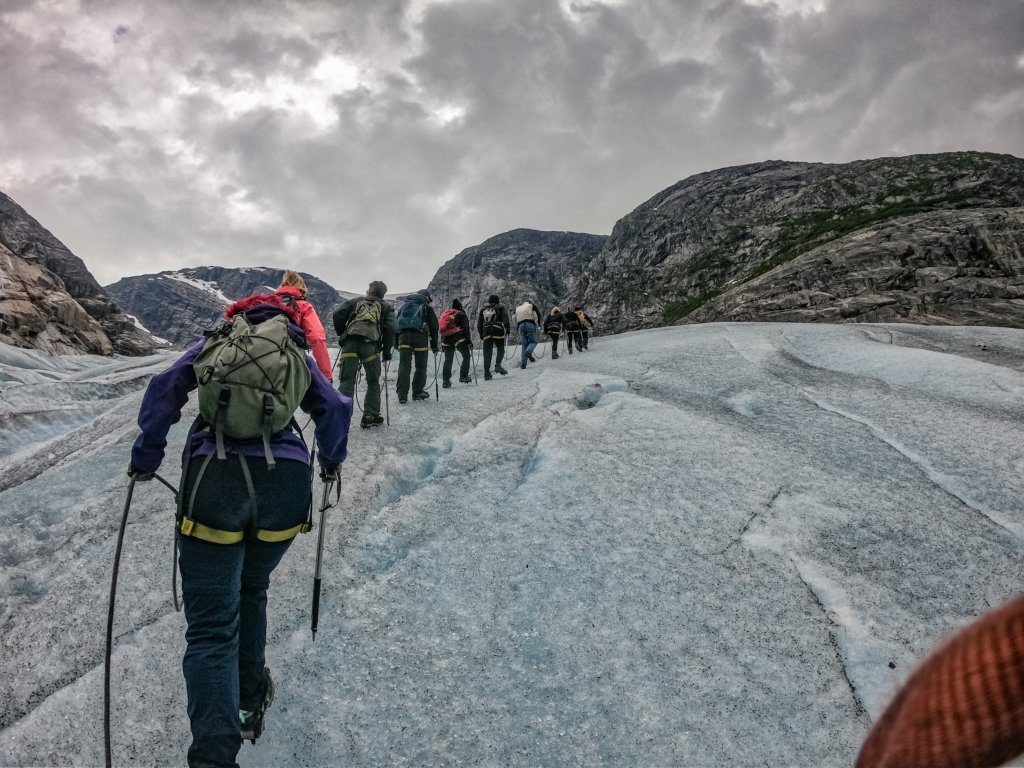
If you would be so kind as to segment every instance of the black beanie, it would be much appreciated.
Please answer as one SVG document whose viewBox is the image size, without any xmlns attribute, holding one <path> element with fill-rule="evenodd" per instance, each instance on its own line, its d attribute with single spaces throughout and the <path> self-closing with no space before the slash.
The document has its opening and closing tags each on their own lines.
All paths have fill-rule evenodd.
<svg viewBox="0 0 1024 768">
<path fill-rule="evenodd" d="M 499 296 L 495 294 L 493 294 L 488 297 L 488 303 L 493 304 L 498 304 L 500 300 L 499 301 Z"/>
<path fill-rule="evenodd" d="M 463 311 L 463 306 L 461 302 L 458 298 L 452 299 L 452 308 L 458 310 Z"/>
</svg>

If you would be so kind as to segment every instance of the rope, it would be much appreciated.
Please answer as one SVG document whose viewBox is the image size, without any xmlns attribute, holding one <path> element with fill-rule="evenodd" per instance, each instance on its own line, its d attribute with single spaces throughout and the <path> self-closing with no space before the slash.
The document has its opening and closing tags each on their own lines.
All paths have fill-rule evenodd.
<svg viewBox="0 0 1024 768">
<path fill-rule="evenodd" d="M 538 341 L 534 351 L 534 356 L 536 360 L 544 359 L 545 355 L 543 351 L 543 346 L 545 342 L 540 340 L 540 334 L 538 334 Z"/>
</svg>

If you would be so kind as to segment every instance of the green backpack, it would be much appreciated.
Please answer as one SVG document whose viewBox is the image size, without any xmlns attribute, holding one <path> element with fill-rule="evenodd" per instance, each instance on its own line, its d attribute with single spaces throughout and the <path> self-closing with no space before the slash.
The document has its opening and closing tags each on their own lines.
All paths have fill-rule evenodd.
<svg viewBox="0 0 1024 768">
<path fill-rule="evenodd" d="M 358 301 L 353 309 L 352 313 L 345 330 L 347 336 L 360 336 L 375 342 L 379 342 L 382 336 L 381 331 L 381 302 L 363 298 Z"/>
<path fill-rule="evenodd" d="M 291 338 L 288 317 L 277 315 L 253 326 L 242 312 L 219 330 L 211 333 L 193 364 L 198 383 L 199 414 L 215 431 L 218 459 L 225 459 L 224 437 L 235 439 L 254 439 L 262 437 L 267 462 L 272 468 L 275 463 L 270 450 L 270 436 L 289 424 L 310 383 L 305 351 Z"/>
</svg>

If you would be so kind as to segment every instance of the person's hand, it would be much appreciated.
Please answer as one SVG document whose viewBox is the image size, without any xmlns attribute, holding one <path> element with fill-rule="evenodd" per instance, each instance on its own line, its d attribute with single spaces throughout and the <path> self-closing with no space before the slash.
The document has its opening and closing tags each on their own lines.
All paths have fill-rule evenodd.
<svg viewBox="0 0 1024 768">
<path fill-rule="evenodd" d="M 153 479 L 155 475 L 155 472 L 144 472 L 136 469 L 133 465 L 129 464 L 127 475 L 137 481 L 149 481 Z"/>
<path fill-rule="evenodd" d="M 386 352 L 382 354 L 382 358 L 384 362 L 390 362 L 392 359 L 392 353 L 390 352 Z"/>
<path fill-rule="evenodd" d="M 439 354 L 438 353 L 438 348 L 432 346 L 431 349 L 432 353 L 435 355 Z"/>
<path fill-rule="evenodd" d="M 320 477 L 322 481 L 329 482 L 338 481 L 340 478 L 340 465 L 336 464 L 321 464 L 320 469 Z"/>
</svg>

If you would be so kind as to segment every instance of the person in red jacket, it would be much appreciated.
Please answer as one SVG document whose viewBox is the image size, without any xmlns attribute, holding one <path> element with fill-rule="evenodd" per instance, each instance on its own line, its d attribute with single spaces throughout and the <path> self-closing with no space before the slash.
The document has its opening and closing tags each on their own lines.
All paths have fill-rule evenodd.
<svg viewBox="0 0 1024 768">
<path fill-rule="evenodd" d="M 298 272 L 289 270 L 285 272 L 276 294 L 296 309 L 299 315 L 299 324 L 305 335 L 318 368 L 329 381 L 333 381 L 333 370 L 326 344 L 326 333 L 314 307 L 306 300 L 307 288 L 304 280 Z"/>
</svg>

